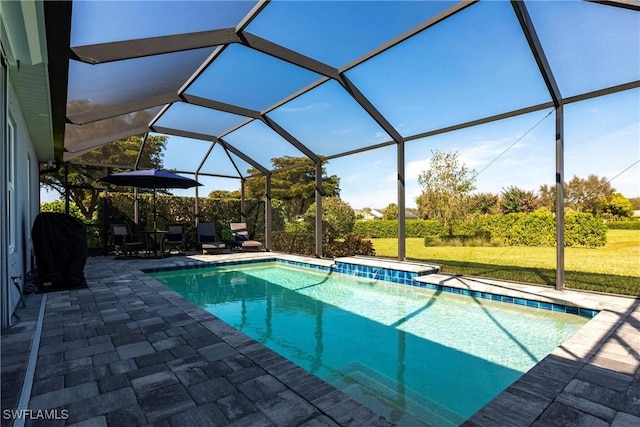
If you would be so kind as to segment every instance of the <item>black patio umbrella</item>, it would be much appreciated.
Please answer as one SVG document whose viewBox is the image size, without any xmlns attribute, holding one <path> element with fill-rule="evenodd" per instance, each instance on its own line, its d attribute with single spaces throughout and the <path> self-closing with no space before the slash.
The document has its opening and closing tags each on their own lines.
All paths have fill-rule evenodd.
<svg viewBox="0 0 640 427">
<path fill-rule="evenodd" d="M 181 176 L 165 170 L 153 169 L 146 169 L 144 170 L 136 170 L 127 172 L 112 174 L 100 179 L 101 181 L 117 185 L 128 186 L 142 188 L 148 188 L 153 190 L 153 227 L 156 228 L 156 188 L 180 188 L 185 189 L 203 185 L 194 179 Z"/>
</svg>

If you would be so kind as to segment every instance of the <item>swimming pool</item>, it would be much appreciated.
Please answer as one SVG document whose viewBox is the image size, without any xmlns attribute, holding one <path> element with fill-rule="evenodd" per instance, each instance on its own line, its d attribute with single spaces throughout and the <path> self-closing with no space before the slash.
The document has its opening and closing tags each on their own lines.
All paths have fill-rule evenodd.
<svg viewBox="0 0 640 427">
<path fill-rule="evenodd" d="M 372 409 L 400 425 L 457 425 L 473 414 L 580 328 L 589 319 L 578 316 L 431 290 L 326 271 L 299 268 L 273 262 L 154 272 L 152 276 L 229 324 L 338 388 Z"/>
</svg>

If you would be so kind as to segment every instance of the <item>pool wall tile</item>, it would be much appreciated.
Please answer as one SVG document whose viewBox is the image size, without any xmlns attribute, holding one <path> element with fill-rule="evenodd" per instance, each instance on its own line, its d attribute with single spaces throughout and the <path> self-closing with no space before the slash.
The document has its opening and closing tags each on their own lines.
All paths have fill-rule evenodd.
<svg viewBox="0 0 640 427">
<path fill-rule="evenodd" d="M 526 304 L 528 307 L 539 308 L 540 308 L 539 302 L 537 301 L 530 300 L 526 300 Z"/>
<path fill-rule="evenodd" d="M 360 265 L 342 262 L 336 262 L 335 272 L 347 275 L 368 278 L 374 280 L 379 280 L 408 285 L 413 285 L 413 279 L 419 275 L 415 272 L 411 272 L 385 268 Z"/>
<path fill-rule="evenodd" d="M 539 304 L 539 308 L 547 310 L 552 310 L 552 304 L 550 303 L 544 302 L 540 302 Z"/>
<path fill-rule="evenodd" d="M 579 314 L 579 310 L 578 307 L 570 306 L 565 306 L 566 313 L 573 314 Z"/>
<path fill-rule="evenodd" d="M 483 292 L 443 285 L 430 283 L 424 280 L 414 280 L 411 285 L 422 288 L 462 295 L 478 299 L 485 299 L 505 303 L 529 307 L 535 309 L 539 309 L 570 314 L 578 315 L 582 317 L 593 318 L 600 312 L 596 310 L 546 302 L 533 300 L 525 298 L 517 298 L 510 296 L 495 294 L 487 292 Z"/>
</svg>

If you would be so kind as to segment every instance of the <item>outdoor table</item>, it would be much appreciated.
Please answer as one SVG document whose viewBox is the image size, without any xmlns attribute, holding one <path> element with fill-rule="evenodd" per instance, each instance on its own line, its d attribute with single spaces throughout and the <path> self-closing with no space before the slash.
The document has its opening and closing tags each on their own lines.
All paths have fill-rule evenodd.
<svg viewBox="0 0 640 427">
<path fill-rule="evenodd" d="M 141 232 L 146 235 L 147 249 L 147 256 L 150 258 L 162 258 L 164 255 L 164 245 L 165 235 L 169 232 L 166 230 L 159 230 L 146 230 Z"/>
</svg>

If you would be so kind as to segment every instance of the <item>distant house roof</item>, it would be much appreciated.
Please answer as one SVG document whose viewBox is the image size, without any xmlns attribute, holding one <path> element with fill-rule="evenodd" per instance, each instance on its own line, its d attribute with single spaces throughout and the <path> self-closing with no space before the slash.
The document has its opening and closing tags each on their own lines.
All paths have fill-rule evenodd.
<svg viewBox="0 0 640 427">
<path fill-rule="evenodd" d="M 368 209 L 358 210 L 355 211 L 356 215 L 360 215 L 364 220 L 370 220 L 381 219 L 385 216 L 379 211 L 374 209 Z"/>
<path fill-rule="evenodd" d="M 405 218 L 408 219 L 416 219 L 418 218 L 417 211 L 416 209 L 406 209 L 405 212 Z"/>
</svg>

